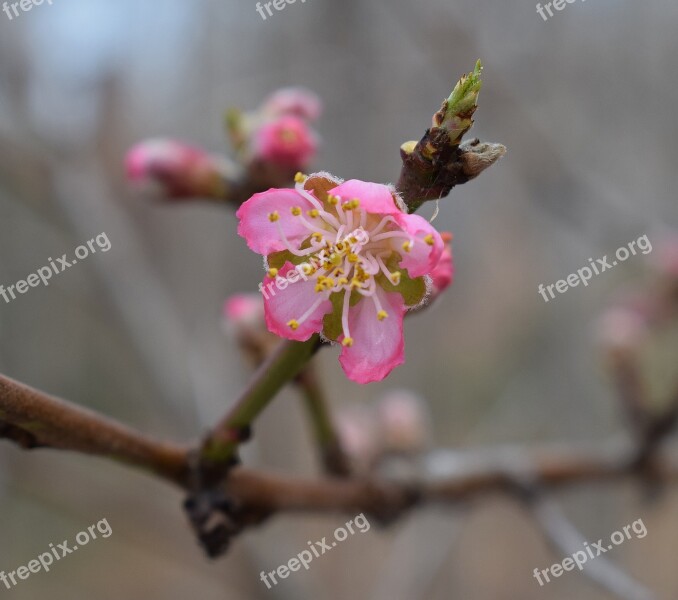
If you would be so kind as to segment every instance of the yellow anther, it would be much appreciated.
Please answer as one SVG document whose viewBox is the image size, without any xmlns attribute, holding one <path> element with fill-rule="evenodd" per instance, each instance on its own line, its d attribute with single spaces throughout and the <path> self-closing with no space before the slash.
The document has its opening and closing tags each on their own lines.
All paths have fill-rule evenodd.
<svg viewBox="0 0 678 600">
<path fill-rule="evenodd" d="M 350 337 L 345 337 L 342 342 L 342 345 L 345 347 L 351 347 L 353 344 L 353 339 Z"/>
<path fill-rule="evenodd" d="M 327 197 L 327 201 L 329 204 L 334 206 L 338 204 L 339 200 L 339 198 L 330 194 L 328 194 Z"/>
<path fill-rule="evenodd" d="M 435 242 L 432 234 L 429 234 L 424 237 L 424 241 L 427 245 L 432 246 L 433 246 Z"/>
<path fill-rule="evenodd" d="M 299 216 L 302 214 L 302 210 L 300 207 L 296 206 L 291 208 L 291 214 L 294 216 Z"/>
<path fill-rule="evenodd" d="M 319 241 L 323 239 L 323 235 L 322 234 L 318 232 L 314 232 L 311 236 L 311 238 Z"/>
<path fill-rule="evenodd" d="M 362 282 L 356 277 L 351 278 L 350 286 L 353 290 L 354 289 L 362 287 Z"/>
<path fill-rule="evenodd" d="M 335 250 L 340 253 L 344 252 L 345 246 L 344 242 L 339 242 L 335 244 Z"/>
<path fill-rule="evenodd" d="M 307 177 L 302 173 L 301 172 L 297 172 L 295 175 L 294 180 L 296 183 L 303 183 L 306 181 Z"/>
<path fill-rule="evenodd" d="M 394 285 L 398 285 L 400 283 L 401 277 L 401 273 L 398 271 L 394 271 L 396 272 L 391 273 L 390 279 Z"/>
<path fill-rule="evenodd" d="M 335 281 L 330 277 L 325 277 L 323 283 L 326 289 L 330 289 L 334 287 L 335 283 Z"/>
<path fill-rule="evenodd" d="M 336 267 L 342 264 L 342 258 L 340 254 L 336 253 L 332 253 L 329 258 L 329 263 Z"/>
<path fill-rule="evenodd" d="M 268 217 L 270 222 L 274 222 L 278 221 L 280 217 L 278 212 L 276 211 L 274 211 L 270 213 L 269 212 Z"/>
<path fill-rule="evenodd" d="M 297 330 L 299 326 L 299 322 L 293 319 L 286 324 L 293 330 Z"/>
<path fill-rule="evenodd" d="M 319 212 L 316 208 L 307 211 L 308 216 L 312 218 L 316 218 L 319 216 Z"/>
<path fill-rule="evenodd" d="M 268 275 L 270 278 L 274 278 L 277 277 L 278 273 L 278 269 L 276 268 L 270 268 L 268 271 Z"/>
<path fill-rule="evenodd" d="M 342 268 L 338 267 L 332 271 L 332 274 L 333 276 L 342 275 L 344 274 L 344 270 Z"/>
<path fill-rule="evenodd" d="M 407 241 L 402 244 L 402 248 L 404 251 L 409 253 L 411 250 L 413 245 L 411 241 Z"/>
<path fill-rule="evenodd" d="M 347 285 L 348 283 L 348 279 L 344 277 L 342 277 L 338 279 L 337 284 L 339 286 Z"/>
<path fill-rule="evenodd" d="M 302 271 L 303 271 L 305 275 L 309 275 L 313 273 L 314 271 L 313 267 L 312 266 L 308 264 L 304 264 L 303 266 L 302 264 Z"/>
<path fill-rule="evenodd" d="M 316 283 L 315 288 L 314 286 L 314 291 L 317 293 L 324 291 L 325 291 L 325 289 L 322 283 Z"/>
<path fill-rule="evenodd" d="M 382 310 L 380 310 L 377 314 L 377 319 L 380 321 L 382 321 L 388 317 L 388 313 L 386 311 Z"/>
<path fill-rule="evenodd" d="M 355 209 L 359 207 L 360 203 L 361 202 L 357 199 L 353 199 L 343 204 L 342 208 L 347 211 Z"/>
<path fill-rule="evenodd" d="M 350 253 L 347 258 L 348 258 L 349 263 L 354 263 L 358 262 L 359 258 L 359 256 L 358 255 L 354 253 Z"/>
</svg>

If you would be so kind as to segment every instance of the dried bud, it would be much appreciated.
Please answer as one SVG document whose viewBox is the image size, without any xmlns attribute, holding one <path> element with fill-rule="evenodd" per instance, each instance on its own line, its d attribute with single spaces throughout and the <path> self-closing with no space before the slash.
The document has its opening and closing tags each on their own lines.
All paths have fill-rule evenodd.
<svg viewBox="0 0 678 600">
<path fill-rule="evenodd" d="M 394 390 L 382 398 L 378 406 L 378 415 L 382 446 L 383 451 L 389 452 L 410 453 L 422 450 L 430 439 L 431 423 L 427 405 L 420 397 L 406 390 Z"/>
<path fill-rule="evenodd" d="M 253 154 L 255 159 L 266 162 L 294 171 L 300 171 L 305 170 L 317 151 L 318 141 L 315 134 L 304 120 L 298 117 L 286 115 L 264 124 L 256 131 L 253 142 Z"/>
<path fill-rule="evenodd" d="M 316 121 L 319 117 L 322 111 L 322 104 L 318 96 L 310 90 L 300 87 L 286 87 L 278 90 L 271 94 L 263 104 L 261 108 L 261 112 L 272 117 L 277 117 L 286 115 L 290 115 L 311 121 Z"/>
<path fill-rule="evenodd" d="M 462 164 L 463 173 L 467 177 L 467 181 L 475 178 L 505 155 L 507 149 L 503 144 L 482 142 L 476 138 L 461 144 L 459 148 L 459 158 Z"/>
<path fill-rule="evenodd" d="M 225 176 L 227 165 L 224 160 L 213 156 L 198 148 L 170 139 L 150 139 L 139 143 L 129 150 L 125 161 L 127 176 L 132 182 L 148 183 L 159 187 L 167 197 L 175 199 L 193 197 L 223 197 L 226 191 L 227 180 Z"/>
</svg>

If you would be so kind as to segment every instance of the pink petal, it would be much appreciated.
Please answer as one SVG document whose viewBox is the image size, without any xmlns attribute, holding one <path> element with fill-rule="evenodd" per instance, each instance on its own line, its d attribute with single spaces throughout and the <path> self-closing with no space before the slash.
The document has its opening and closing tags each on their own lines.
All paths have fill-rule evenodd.
<svg viewBox="0 0 678 600">
<path fill-rule="evenodd" d="M 287 262 L 278 272 L 278 277 L 274 280 L 267 276 L 263 279 L 263 287 L 266 322 L 269 330 L 281 337 L 293 340 L 304 341 L 310 338 L 313 334 L 322 330 L 323 324 L 323 317 L 333 309 L 330 300 L 324 299 L 302 323 L 294 330 L 287 324 L 292 320 L 300 321 L 302 317 L 322 295 L 315 292 L 315 280 L 294 277 L 295 269 L 291 263 Z M 294 282 L 286 279 L 290 274 Z"/>
<path fill-rule="evenodd" d="M 409 251 L 398 250 L 402 257 L 400 266 L 406 269 L 410 277 L 415 278 L 430 273 L 437 264 L 443 251 L 444 243 L 438 231 L 425 219 L 418 215 L 411 215 L 403 213 L 398 213 L 395 218 L 400 227 L 412 237 L 413 243 Z M 425 238 L 432 241 L 432 245 L 426 242 Z"/>
<path fill-rule="evenodd" d="M 265 102 L 262 109 L 265 112 L 275 115 L 292 114 L 313 121 L 317 120 L 321 113 L 322 109 L 322 104 L 319 98 L 314 92 L 302 87 L 287 87 L 276 90 Z"/>
<path fill-rule="evenodd" d="M 329 191 L 332 195 L 341 197 L 343 199 L 350 200 L 356 198 L 360 200 L 360 206 L 369 213 L 388 215 L 402 214 L 400 208 L 395 204 L 392 192 L 389 187 L 385 185 L 362 181 L 354 179 L 345 182 Z"/>
<path fill-rule="evenodd" d="M 264 255 L 288 248 L 281 238 L 279 225 L 293 247 L 298 248 L 302 241 L 312 233 L 302 224 L 301 220 L 291 214 L 291 208 L 299 206 L 304 212 L 312 208 L 310 202 L 293 189 L 271 189 L 265 192 L 255 194 L 240 206 L 236 214 L 239 220 L 238 234 L 246 239 L 248 247 L 255 252 Z M 278 213 L 280 219 L 276 222 L 270 222 L 269 215 L 274 211 Z"/>
<path fill-rule="evenodd" d="M 451 244 L 447 243 L 444 248 L 440 258 L 437 264 L 431 273 L 432 285 L 432 296 L 435 297 L 444 291 L 453 282 L 455 273 Z M 451 240 L 451 234 L 447 233 L 442 233 L 443 241 Z M 447 240 L 445 238 L 447 235 Z"/>
<path fill-rule="evenodd" d="M 378 288 L 377 294 L 384 310 L 388 313 L 388 317 L 382 321 L 378 321 L 376 308 L 371 298 L 364 298 L 351 308 L 349 314 L 349 325 L 353 346 L 343 347 L 339 360 L 348 378 L 358 383 L 364 384 L 382 380 L 397 366 L 404 363 L 404 351 L 403 320 L 406 309 L 402 296 L 397 293 L 388 293 Z"/>
</svg>

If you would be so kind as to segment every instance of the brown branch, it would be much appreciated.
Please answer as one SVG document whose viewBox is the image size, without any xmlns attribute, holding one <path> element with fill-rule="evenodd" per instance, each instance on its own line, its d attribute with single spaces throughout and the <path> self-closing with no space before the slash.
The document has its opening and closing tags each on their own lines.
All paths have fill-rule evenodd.
<svg viewBox="0 0 678 600">
<path fill-rule="evenodd" d="M 187 478 L 187 450 L 179 446 L 152 439 L 126 426 L 91 411 L 53 397 L 4 376 L 0 375 L 0 437 L 9 438 L 25 448 L 47 447 L 103 456 L 144 469 L 180 485 L 185 485 Z"/>
<path fill-rule="evenodd" d="M 504 493 L 524 498 L 525 490 L 531 486 L 540 491 L 551 491 L 563 486 L 620 481 L 638 474 L 631 458 L 636 450 L 635 444 L 612 441 L 604 444 L 533 448 L 507 447 L 468 451 L 439 450 L 417 459 L 390 458 L 377 467 L 373 476 L 351 479 L 325 478 L 312 479 L 256 471 L 241 467 L 232 468 L 225 479 L 217 483 L 192 479 L 199 454 L 199 446 L 193 450 L 153 439 L 94 412 L 55 398 L 0 375 L 0 437 L 7 437 L 25 448 L 48 447 L 107 457 L 142 469 L 175 483 L 190 492 L 186 506 L 202 541 L 213 555 L 221 553 L 234 535 L 276 513 L 287 512 L 329 512 L 353 514 L 364 512 L 383 522 L 394 520 L 413 507 L 428 504 L 451 504 L 473 500 L 489 494 Z M 656 452 L 651 458 L 651 468 L 656 481 L 668 483 L 678 481 L 678 456 Z"/>
</svg>

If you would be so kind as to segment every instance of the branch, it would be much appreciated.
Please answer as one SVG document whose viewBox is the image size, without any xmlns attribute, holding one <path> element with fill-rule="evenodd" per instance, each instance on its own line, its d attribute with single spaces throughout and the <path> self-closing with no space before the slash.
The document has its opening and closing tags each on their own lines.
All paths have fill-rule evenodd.
<svg viewBox="0 0 678 600">
<path fill-rule="evenodd" d="M 0 375 L 0 437 L 11 439 L 25 449 L 48 447 L 107 457 L 123 463 L 139 467 L 180 485 L 185 485 L 187 478 L 187 450 L 179 446 L 152 439 L 126 426 L 90 411 L 50 396 L 4 376 Z"/>
<path fill-rule="evenodd" d="M 233 463 L 238 446 L 249 437 L 252 422 L 285 384 L 295 378 L 320 346 L 319 336 L 315 334 L 307 342 L 298 342 L 286 340 L 280 343 L 277 349 L 256 371 L 250 383 L 226 415 L 206 437 L 202 443 L 200 461 L 201 479 L 216 481 L 224 475 Z"/>
<path fill-rule="evenodd" d="M 298 376 L 297 383 L 304 399 L 324 467 L 329 474 L 340 476 L 348 476 L 350 472 L 348 458 L 343 450 L 339 436 L 330 415 L 329 407 L 322 388 L 319 384 L 313 365 L 308 365 Z"/>
</svg>

